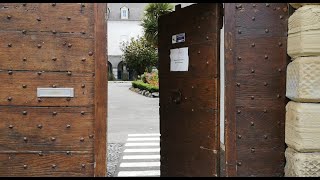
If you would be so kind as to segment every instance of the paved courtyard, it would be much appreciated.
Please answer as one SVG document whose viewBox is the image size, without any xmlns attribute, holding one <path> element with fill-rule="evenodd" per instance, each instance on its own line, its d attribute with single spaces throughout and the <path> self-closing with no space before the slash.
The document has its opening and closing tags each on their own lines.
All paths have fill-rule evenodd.
<svg viewBox="0 0 320 180">
<path fill-rule="evenodd" d="M 159 134 L 159 98 L 151 98 L 143 96 L 130 90 L 131 82 L 110 81 L 108 84 L 108 132 L 107 136 L 108 140 L 108 176 L 116 176 L 119 171 L 119 167 L 121 160 L 123 157 L 123 151 L 128 148 L 126 143 L 129 135 L 146 134 Z M 159 161 L 158 157 L 159 156 L 155 156 L 158 160 L 147 160 L 147 162 L 152 161 L 151 165 L 156 163 L 154 161 Z M 126 167 L 125 170 L 131 175 L 131 167 Z M 156 171 L 152 169 L 147 173 L 151 173 Z M 135 143 L 144 143 L 143 138 L 142 141 Z M 127 163 L 123 165 L 128 166 L 128 161 Z M 138 160 L 129 160 L 134 162 Z M 139 162 L 138 165 L 132 164 L 135 166 L 139 166 Z M 138 148 L 146 148 L 141 146 Z M 120 173 L 126 173 L 125 171 Z M 142 165 L 146 166 L 145 163 Z M 158 163 L 155 164 L 158 166 Z"/>
</svg>

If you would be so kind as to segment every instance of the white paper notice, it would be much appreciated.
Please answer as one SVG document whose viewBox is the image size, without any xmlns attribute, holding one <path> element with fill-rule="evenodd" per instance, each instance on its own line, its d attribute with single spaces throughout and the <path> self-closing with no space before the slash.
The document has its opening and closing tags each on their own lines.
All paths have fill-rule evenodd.
<svg viewBox="0 0 320 180">
<path fill-rule="evenodd" d="M 184 48 L 170 49 L 170 61 L 171 59 L 170 67 L 170 71 L 188 71 L 189 60 L 188 51 L 188 47 L 182 47 Z"/>
</svg>

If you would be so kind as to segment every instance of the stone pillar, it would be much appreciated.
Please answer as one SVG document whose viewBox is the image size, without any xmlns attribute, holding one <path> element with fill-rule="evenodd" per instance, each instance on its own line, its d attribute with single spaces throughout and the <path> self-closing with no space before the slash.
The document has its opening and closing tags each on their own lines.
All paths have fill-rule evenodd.
<svg viewBox="0 0 320 180">
<path fill-rule="evenodd" d="M 286 105 L 285 142 L 288 146 L 285 153 L 286 161 L 285 172 L 285 176 L 305 177 L 303 176 L 320 177 L 320 4 L 315 4 L 291 3 L 292 7 L 299 8 L 289 17 L 288 24 L 288 54 L 292 59 L 287 68 L 286 96 L 292 100 Z"/>
</svg>

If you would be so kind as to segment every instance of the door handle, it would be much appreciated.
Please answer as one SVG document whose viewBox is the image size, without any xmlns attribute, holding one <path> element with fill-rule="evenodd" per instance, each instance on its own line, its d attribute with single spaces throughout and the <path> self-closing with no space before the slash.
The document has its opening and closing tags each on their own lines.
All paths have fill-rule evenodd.
<svg viewBox="0 0 320 180">
<path fill-rule="evenodd" d="M 177 90 L 171 90 L 171 101 L 176 104 L 180 104 L 181 103 L 182 95 L 181 91 L 179 89 Z"/>
</svg>

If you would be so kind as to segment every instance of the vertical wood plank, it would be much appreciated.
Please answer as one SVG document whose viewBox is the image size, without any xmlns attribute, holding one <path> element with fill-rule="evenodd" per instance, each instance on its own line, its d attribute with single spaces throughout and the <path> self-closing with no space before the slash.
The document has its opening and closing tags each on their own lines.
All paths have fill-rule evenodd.
<svg viewBox="0 0 320 180">
<path fill-rule="evenodd" d="M 107 46 L 106 33 L 106 19 L 105 21 L 106 4 L 104 3 L 99 4 L 95 2 L 94 7 L 94 20 L 95 24 L 94 28 L 95 48 L 95 110 L 95 137 L 94 152 L 95 162 L 94 177 L 101 177 L 106 176 L 106 147 L 107 135 L 106 137 L 107 125 L 107 73 L 106 44 Z"/>
<path fill-rule="evenodd" d="M 236 167 L 236 152 L 235 154 L 236 148 L 236 129 L 235 112 L 236 110 L 234 105 L 235 103 L 235 91 L 234 87 L 235 77 L 234 50 L 235 38 L 233 33 L 235 32 L 235 3 L 225 3 L 225 12 L 229 12 L 225 14 L 225 69 L 225 113 L 226 117 L 225 130 L 225 162 L 226 176 L 237 176 Z"/>
</svg>

